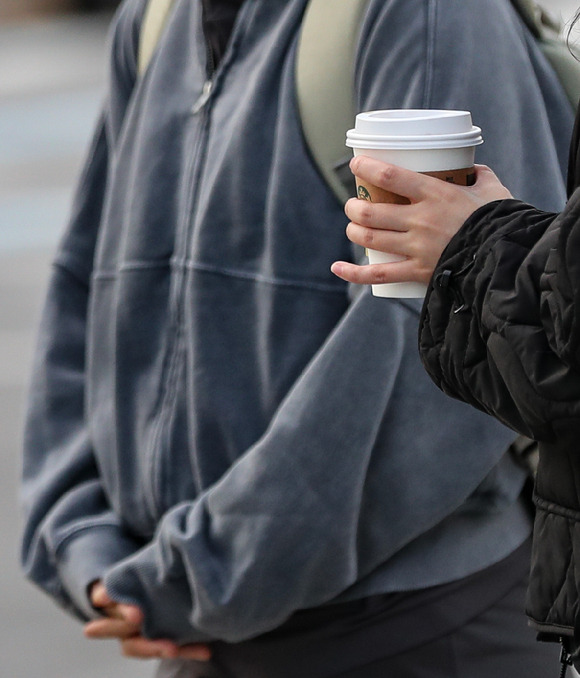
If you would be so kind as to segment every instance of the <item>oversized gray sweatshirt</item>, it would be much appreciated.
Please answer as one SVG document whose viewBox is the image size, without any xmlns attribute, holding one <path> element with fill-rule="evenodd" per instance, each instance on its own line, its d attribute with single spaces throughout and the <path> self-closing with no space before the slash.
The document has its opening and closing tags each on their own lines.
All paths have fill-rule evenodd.
<svg viewBox="0 0 580 678">
<path fill-rule="evenodd" d="M 332 261 L 351 257 L 343 211 L 312 164 L 302 136 L 294 82 L 296 43 L 305 0 L 247 0 L 241 10 L 226 54 L 207 87 L 207 53 L 200 21 L 200 2 L 179 0 L 147 74 L 136 77 L 136 53 L 144 0 L 126 0 L 113 24 L 110 91 L 80 183 L 69 224 L 58 249 L 39 336 L 26 432 L 23 491 L 26 518 L 22 558 L 27 575 L 63 605 L 83 618 L 94 615 L 87 598 L 87 584 L 101 577 L 114 599 L 137 604 L 145 611 L 145 634 L 187 642 L 215 638 L 237 641 L 275 628 L 295 611 L 383 592 L 416 589 L 463 577 L 506 556 L 529 535 L 529 519 L 519 497 L 525 474 L 505 452 L 514 434 L 486 416 L 442 395 L 424 374 L 415 348 L 419 303 L 354 295 L 328 271 Z M 356 63 L 357 109 L 420 107 L 468 109 L 486 137 L 477 159 L 493 166 L 515 195 L 553 211 L 565 201 L 562 173 L 573 116 L 562 90 L 506 0 L 371 0 L 362 28 Z"/>
</svg>

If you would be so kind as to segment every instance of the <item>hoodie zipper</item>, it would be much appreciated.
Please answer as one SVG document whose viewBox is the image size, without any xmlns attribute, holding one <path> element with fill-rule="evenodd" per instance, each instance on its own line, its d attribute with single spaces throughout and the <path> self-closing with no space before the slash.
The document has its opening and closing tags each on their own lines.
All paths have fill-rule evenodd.
<svg viewBox="0 0 580 678">
<path fill-rule="evenodd" d="M 191 110 L 192 115 L 198 115 L 206 105 L 210 99 L 213 88 L 213 79 L 209 79 L 204 82 L 201 94 L 194 104 Z"/>
<path fill-rule="evenodd" d="M 174 331 L 165 383 L 165 397 L 161 408 L 162 416 L 153 445 L 150 461 L 150 482 L 149 505 L 153 521 L 164 510 L 159 486 L 160 480 L 160 451 L 163 447 L 163 441 L 168 429 L 171 425 L 169 414 L 173 406 L 175 397 L 175 384 L 179 376 L 181 347 L 183 340 L 186 291 L 185 290 L 187 276 L 185 263 L 192 236 L 192 224 L 198 198 L 199 184 L 206 158 L 208 126 L 211 113 L 210 101 L 212 97 L 217 68 L 204 25 L 203 32 L 206 50 L 206 78 L 199 96 L 190 109 L 192 116 L 197 118 L 199 129 L 199 135 L 192 148 L 189 172 L 191 177 L 192 187 L 188 200 L 187 220 L 188 225 L 179 239 L 178 253 L 181 260 L 181 270 L 176 273 L 178 280 L 171 303 L 174 309 Z M 241 7 L 235 23 L 239 24 L 245 8 Z M 231 41 L 236 30 L 235 25 L 229 40 Z"/>
<path fill-rule="evenodd" d="M 167 416 L 174 403 L 175 384 L 179 376 L 184 317 L 186 275 L 185 264 L 192 235 L 191 223 L 195 209 L 198 189 L 193 187 L 198 185 L 205 161 L 207 145 L 207 130 L 210 113 L 209 104 L 213 90 L 215 71 L 215 61 L 204 27 L 203 32 L 205 42 L 207 59 L 206 68 L 206 80 L 203 85 L 201 93 L 191 108 L 191 115 L 198 118 L 199 134 L 192 148 L 190 170 L 192 187 L 188 201 L 187 219 L 188 225 L 179 241 L 180 256 L 183 260 L 181 269 L 176 272 L 178 283 L 174 292 L 172 304 L 174 308 L 174 331 L 170 359 L 167 373 L 165 397 L 161 410 L 164 414 L 158 429 L 150 460 L 150 487 L 149 498 L 150 512 L 153 520 L 164 510 L 159 486 L 160 458 L 159 450 L 163 448 L 163 440 L 171 417 Z"/>
<path fill-rule="evenodd" d="M 201 94 L 194 104 L 191 110 L 192 115 L 196 115 L 201 112 L 208 102 L 211 96 L 216 68 L 215 56 L 210 43 L 204 22 L 203 31 L 205 42 L 207 60 L 206 67 L 206 80 L 203 86 Z"/>
</svg>

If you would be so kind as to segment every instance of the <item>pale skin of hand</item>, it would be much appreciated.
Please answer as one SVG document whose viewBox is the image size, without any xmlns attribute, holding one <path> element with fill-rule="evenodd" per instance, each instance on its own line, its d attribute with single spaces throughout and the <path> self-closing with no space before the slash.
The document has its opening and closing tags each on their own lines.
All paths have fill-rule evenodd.
<svg viewBox="0 0 580 678">
<path fill-rule="evenodd" d="M 407 198 L 411 204 L 403 205 L 371 202 L 355 198 L 349 200 L 344 207 L 350 221 L 345 232 L 351 241 L 366 248 L 402 255 L 407 259 L 398 262 L 360 266 L 340 260 L 331 266 L 332 273 L 345 280 L 360 284 L 375 284 L 412 281 L 428 283 L 445 247 L 473 212 L 489 202 L 512 197 L 490 168 L 476 164 L 476 183 L 470 187 L 458 186 L 364 156 L 358 156 L 351 161 L 351 171 L 366 182 Z"/>
<path fill-rule="evenodd" d="M 142 636 L 141 631 L 144 618 L 143 612 L 137 606 L 119 603 L 112 600 L 101 582 L 95 582 L 91 589 L 90 596 L 92 605 L 102 611 L 104 617 L 85 624 L 84 635 L 90 639 L 119 639 L 123 656 L 142 659 L 184 659 L 202 661 L 208 661 L 211 657 L 211 649 L 205 644 L 195 644 L 180 646 L 169 640 L 162 639 L 151 640 Z"/>
</svg>

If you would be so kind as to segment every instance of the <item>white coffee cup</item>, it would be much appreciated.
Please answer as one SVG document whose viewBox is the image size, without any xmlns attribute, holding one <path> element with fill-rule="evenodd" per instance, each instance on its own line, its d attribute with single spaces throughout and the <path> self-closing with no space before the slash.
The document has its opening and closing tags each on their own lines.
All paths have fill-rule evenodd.
<svg viewBox="0 0 580 678">
<path fill-rule="evenodd" d="M 356 115 L 355 128 L 347 132 L 346 145 L 352 148 L 355 156 L 366 155 L 408 169 L 435 176 L 443 180 L 469 186 L 475 178 L 473 167 L 476 147 L 483 142 L 480 128 L 473 126 L 471 115 L 468 111 L 413 109 L 394 109 L 364 112 Z M 420 283 L 408 282 L 372 285 L 373 294 L 380 297 L 421 298 L 425 296 L 426 286 Z M 370 185 L 356 177 L 358 197 L 375 202 L 409 203 L 406 199 Z M 368 249 L 369 264 L 388 263 L 402 260 L 401 256 Z"/>
</svg>

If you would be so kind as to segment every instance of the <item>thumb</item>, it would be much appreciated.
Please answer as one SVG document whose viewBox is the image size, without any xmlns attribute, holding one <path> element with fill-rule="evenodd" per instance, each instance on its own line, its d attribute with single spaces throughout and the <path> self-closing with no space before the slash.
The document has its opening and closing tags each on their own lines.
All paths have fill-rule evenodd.
<svg viewBox="0 0 580 678">
<path fill-rule="evenodd" d="M 477 181 L 471 190 L 485 200 L 488 201 L 507 198 L 511 198 L 512 196 L 508 189 L 503 185 L 497 176 L 488 166 L 482 165 L 476 165 Z"/>
</svg>

